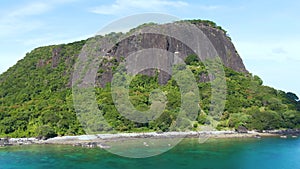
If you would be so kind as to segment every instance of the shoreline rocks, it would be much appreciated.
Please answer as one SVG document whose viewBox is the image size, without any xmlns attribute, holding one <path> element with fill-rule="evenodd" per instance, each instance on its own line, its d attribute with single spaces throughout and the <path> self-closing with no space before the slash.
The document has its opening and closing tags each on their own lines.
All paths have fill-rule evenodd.
<svg viewBox="0 0 300 169">
<path fill-rule="evenodd" d="M 19 145 L 28 145 L 35 144 L 41 141 L 35 138 L 0 138 L 0 147 L 10 146 Z"/>
<path fill-rule="evenodd" d="M 76 136 L 68 136 L 56 137 L 45 140 L 34 138 L 0 138 L 0 147 L 9 146 L 21 145 L 42 144 L 49 144 L 66 145 L 79 146 L 89 148 L 97 148 L 106 149 L 111 147 L 107 143 L 115 141 L 119 141 L 133 139 L 159 139 L 182 138 L 196 138 L 200 137 L 215 138 L 251 138 L 272 137 L 276 137 L 286 138 L 290 137 L 293 138 L 297 138 L 300 134 L 300 130 L 273 130 L 269 131 L 261 131 L 263 132 L 253 131 L 242 132 L 234 131 L 205 131 L 173 132 L 158 132 L 136 133 L 129 133 L 107 134 L 84 135 Z"/>
</svg>

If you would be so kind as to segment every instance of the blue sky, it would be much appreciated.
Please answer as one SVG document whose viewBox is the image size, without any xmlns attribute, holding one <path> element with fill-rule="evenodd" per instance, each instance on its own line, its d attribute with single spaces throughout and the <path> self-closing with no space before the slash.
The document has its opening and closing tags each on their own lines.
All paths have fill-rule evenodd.
<svg viewBox="0 0 300 169">
<path fill-rule="evenodd" d="M 248 70 L 254 74 L 258 75 L 264 80 L 264 84 L 286 91 L 293 91 L 300 97 L 300 82 L 298 68 L 300 65 L 300 35 L 298 31 L 300 30 L 300 1 L 294 0 L 265 0 L 267 1 L 255 0 L 250 1 L 242 0 L 200 0 L 196 1 L 164 0 L 115 0 L 111 1 L 103 0 L 50 0 L 46 1 L 22 0 L 17 1 L 0 1 L 0 72 L 3 72 L 16 63 L 20 59 L 24 57 L 26 53 L 39 46 L 72 42 L 76 40 L 80 40 L 92 36 L 103 27 L 113 21 L 125 16 L 148 12 L 155 12 L 169 14 L 184 19 L 208 19 L 213 21 L 227 30 L 244 62 Z"/>
</svg>

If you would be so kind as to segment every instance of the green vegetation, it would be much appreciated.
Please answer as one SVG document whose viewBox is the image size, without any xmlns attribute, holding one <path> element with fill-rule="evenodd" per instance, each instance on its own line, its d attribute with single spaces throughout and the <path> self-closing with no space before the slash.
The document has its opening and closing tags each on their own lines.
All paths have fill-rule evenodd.
<svg viewBox="0 0 300 169">
<path fill-rule="evenodd" d="M 210 114 L 211 104 L 211 84 L 208 80 L 208 74 L 206 66 L 198 60 L 197 56 L 191 55 L 185 59 L 186 65 L 176 65 L 173 69 L 180 70 L 190 69 L 196 79 L 199 91 L 199 102 L 200 108 L 185 108 L 181 110 L 182 98 L 190 102 L 186 103 L 192 105 L 196 101 L 191 99 L 195 92 L 191 89 L 182 96 L 179 83 L 191 84 L 189 80 L 179 82 L 172 78 L 164 85 L 158 85 L 158 71 L 153 77 L 138 75 L 133 78 L 129 86 L 129 100 L 136 109 L 143 112 L 149 110 L 155 101 L 151 100 L 151 94 L 154 94 L 155 98 L 163 100 L 159 92 L 164 93 L 166 100 L 166 106 L 162 114 L 154 120 L 144 123 L 134 122 L 123 117 L 116 108 L 112 97 L 111 84 L 107 84 L 105 88 L 95 87 L 98 106 L 107 124 L 100 118 L 88 117 L 84 124 L 80 124 L 73 106 L 73 98 L 71 86 L 71 77 L 76 59 L 86 41 L 81 41 L 67 44 L 43 47 L 38 48 L 29 53 L 14 66 L 0 76 L 0 137 L 8 136 L 13 137 L 25 137 L 38 136 L 47 138 L 59 135 L 72 135 L 85 134 L 82 125 L 89 126 L 91 131 L 113 132 L 118 131 L 126 132 L 163 131 L 199 130 L 202 125 L 208 125 L 218 120 L 218 129 L 230 129 L 244 126 L 249 129 L 264 130 L 286 128 L 300 128 L 300 105 L 299 98 L 291 92 L 286 93 L 264 85 L 262 80 L 257 76 L 237 72 L 224 66 L 227 86 L 225 108 L 221 116 L 217 118 Z M 179 114 L 188 114 L 188 110 L 197 112 L 196 117 L 191 120 L 185 117 L 177 120 Z M 114 73 L 118 64 L 115 58 L 104 61 L 110 62 Z M 106 69 L 100 67 L 97 73 L 101 75 Z M 111 33 L 112 39 L 121 35 L 118 33 Z M 207 22 L 197 20 L 193 20 L 192 22 Z M 207 21 L 212 26 L 217 27 L 215 24 Z M 153 93 L 154 89 L 159 89 L 157 93 Z M 183 72 L 180 77 L 187 77 Z M 212 81 L 219 81 L 217 77 Z"/>
<path fill-rule="evenodd" d="M 196 24 L 201 23 L 207 26 L 209 26 L 220 30 L 224 32 L 225 35 L 227 32 L 228 31 L 224 30 L 221 26 L 219 26 L 214 22 L 209 20 L 193 19 L 194 20 L 189 20 L 177 21 L 180 22 L 189 22 L 193 24 Z"/>
<path fill-rule="evenodd" d="M 74 111 L 70 85 L 70 78 L 72 71 L 72 66 L 85 41 L 81 41 L 65 45 L 42 47 L 38 48 L 27 54 L 25 58 L 21 60 L 14 66 L 0 76 L 0 136 L 22 137 L 35 136 L 39 136 L 50 137 L 56 135 L 69 135 L 82 134 L 84 133 L 77 119 Z M 54 57 L 55 50 L 59 51 L 59 56 Z"/>
<path fill-rule="evenodd" d="M 300 117 L 298 97 L 294 93 L 280 91 L 264 85 L 261 79 L 255 75 L 239 73 L 229 68 L 224 67 L 225 71 L 227 87 L 226 101 L 226 105 L 223 113 L 219 120 L 218 129 L 230 129 L 242 126 L 252 130 L 267 130 L 283 128 L 300 128 Z M 119 131 L 167 131 L 171 130 L 176 131 L 188 129 L 191 130 L 197 130 L 202 125 L 212 123 L 210 111 L 211 93 L 211 86 L 210 82 L 204 82 L 198 83 L 199 93 L 201 99 L 199 104 L 201 108 L 198 113 L 197 122 L 193 121 L 187 121 L 187 127 L 177 126 L 174 128 L 173 124 L 177 122 L 177 117 L 180 112 L 181 102 L 181 97 L 180 90 L 176 82 L 173 78 L 165 85 L 159 85 L 157 81 L 157 76 L 151 77 L 143 75 L 136 75 L 130 83 L 130 101 L 139 111 L 145 111 L 149 109 L 151 104 L 149 97 L 151 91 L 158 88 L 164 93 L 166 93 L 167 101 L 167 105 L 162 115 L 157 119 L 148 123 L 140 124 L 129 121 L 119 114 L 112 101 L 109 84 L 105 89 L 97 88 L 98 103 L 104 113 L 105 118 L 113 128 Z M 196 55 L 190 55 L 185 60 L 188 69 L 192 71 L 197 81 L 201 81 L 200 76 L 207 75 L 207 71 L 203 63 L 199 62 Z M 178 67 L 182 67 L 180 64 Z"/>
</svg>

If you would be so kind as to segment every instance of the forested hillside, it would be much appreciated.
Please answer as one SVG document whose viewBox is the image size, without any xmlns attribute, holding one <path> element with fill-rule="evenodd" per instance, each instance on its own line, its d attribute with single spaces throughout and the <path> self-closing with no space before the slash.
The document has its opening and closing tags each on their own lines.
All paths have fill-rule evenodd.
<svg viewBox="0 0 300 169">
<path fill-rule="evenodd" d="M 223 64 L 226 77 L 226 86 L 227 84 L 225 109 L 221 116 L 217 119 L 212 120 L 209 113 L 211 98 L 211 88 L 209 80 L 203 80 L 207 75 L 207 69 L 203 63 L 199 61 L 195 55 L 189 54 L 185 59 L 186 65 L 181 65 L 183 69 L 188 69 L 192 71 L 199 87 L 200 107 L 197 117 L 194 121 L 182 121 L 184 124 L 182 128 L 174 127 L 181 103 L 181 96 L 179 88 L 175 80 L 171 78 L 164 84 L 159 83 L 157 72 L 154 76 L 148 76 L 140 74 L 134 77 L 130 84 L 130 101 L 139 111 L 145 111 L 149 109 L 151 104 L 149 97 L 152 90 L 158 88 L 166 94 L 167 100 L 166 108 L 160 117 L 147 123 L 141 123 L 133 122 L 120 115 L 114 105 L 111 94 L 110 82 L 103 86 L 100 85 L 95 87 L 99 108 L 102 112 L 105 119 L 110 125 L 101 127 L 102 132 L 164 131 L 199 130 L 202 125 L 208 125 L 218 120 L 217 129 L 232 129 L 240 126 L 244 126 L 249 129 L 261 130 L 265 130 L 285 128 L 300 128 L 300 103 L 297 96 L 289 91 L 288 93 L 263 85 L 263 80 L 258 77 L 247 72 L 242 65 L 236 70 L 229 65 L 235 65 L 228 62 L 231 60 L 225 60 L 229 63 Z M 43 136 L 47 138 L 59 135 L 76 135 L 85 133 L 80 122 L 77 118 L 73 105 L 72 86 L 72 76 L 74 64 L 86 40 L 73 43 L 41 47 L 35 49 L 29 53 L 15 65 L 0 75 L 0 136 L 22 137 Z M 105 61 L 110 65 L 114 66 L 118 65 L 117 59 L 119 56 Z M 206 25 L 212 29 L 221 29 L 216 26 Z M 87 124 L 92 123 L 96 120 L 91 117 L 90 121 L 86 121 Z M 105 73 L 103 69 L 99 68 L 99 73 Z"/>
</svg>

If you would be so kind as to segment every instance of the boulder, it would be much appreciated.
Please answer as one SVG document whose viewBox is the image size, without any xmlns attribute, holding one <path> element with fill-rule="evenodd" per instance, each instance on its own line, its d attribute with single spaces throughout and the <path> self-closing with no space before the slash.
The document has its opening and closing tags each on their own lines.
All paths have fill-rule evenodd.
<svg viewBox="0 0 300 169">
<path fill-rule="evenodd" d="M 237 126 L 239 127 L 235 130 L 239 133 L 248 133 L 248 131 L 246 127 L 242 126 Z"/>
</svg>

